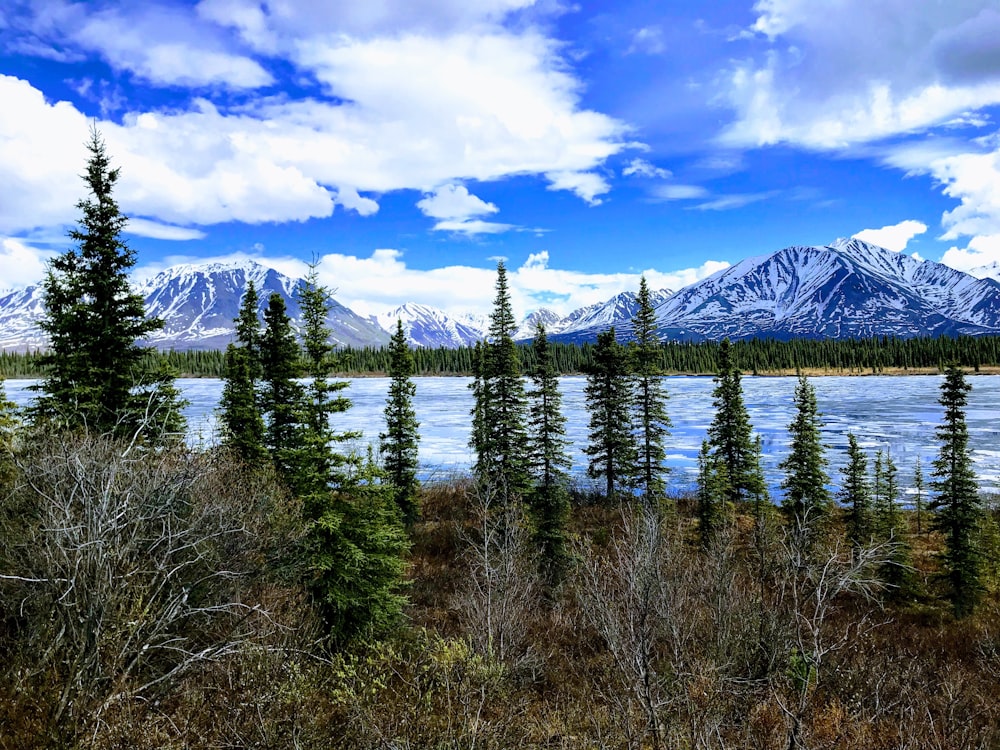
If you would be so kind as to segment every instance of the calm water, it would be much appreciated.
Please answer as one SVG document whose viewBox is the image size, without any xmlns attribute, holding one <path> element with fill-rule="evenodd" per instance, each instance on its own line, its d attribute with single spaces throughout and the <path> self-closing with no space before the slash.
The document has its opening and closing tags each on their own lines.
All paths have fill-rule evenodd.
<svg viewBox="0 0 1000 750">
<path fill-rule="evenodd" d="M 920 456 L 927 480 L 937 451 L 934 429 L 941 421 L 942 410 L 937 402 L 942 376 L 888 376 L 884 377 L 820 377 L 810 381 L 815 386 L 833 482 L 839 484 L 838 470 L 845 458 L 848 431 L 854 432 L 863 448 L 889 450 L 900 470 L 901 485 L 908 486 L 916 456 Z M 420 459 L 423 475 L 432 476 L 467 471 L 473 460 L 468 444 L 472 403 L 468 378 L 417 378 L 415 407 L 420 425 Z M 671 484 L 679 489 L 694 486 L 697 453 L 713 415 L 711 394 L 714 384 L 711 377 L 667 377 L 668 409 L 672 422 L 667 462 L 672 470 Z M 787 426 L 792 418 L 795 377 L 744 377 L 743 381 L 745 400 L 755 431 L 761 435 L 768 478 L 774 486 L 780 481 L 777 465 L 786 455 L 788 443 Z M 984 489 L 1000 492 L 1000 376 L 969 376 L 972 389 L 966 414 L 974 463 Z M 363 431 L 364 443 L 377 440 L 381 430 L 388 378 L 352 379 L 346 392 L 354 406 L 334 419 L 338 429 Z M 177 382 L 189 404 L 187 412 L 192 443 L 211 443 L 215 440 L 215 412 L 222 387 L 221 381 L 209 379 L 182 379 Z M 560 380 L 575 472 L 583 476 L 586 464 L 582 449 L 586 446 L 588 418 L 583 394 L 585 377 L 567 377 Z M 29 380 L 8 380 L 5 385 L 8 396 L 21 406 L 30 400 Z"/>
</svg>

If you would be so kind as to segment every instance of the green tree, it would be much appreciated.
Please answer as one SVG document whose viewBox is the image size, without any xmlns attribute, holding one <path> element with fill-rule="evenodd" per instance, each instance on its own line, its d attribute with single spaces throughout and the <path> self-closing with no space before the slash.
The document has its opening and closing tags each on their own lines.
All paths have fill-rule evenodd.
<svg viewBox="0 0 1000 750">
<path fill-rule="evenodd" d="M 935 512 L 934 527 L 944 535 L 945 549 L 942 556 L 951 604 L 957 617 L 965 617 L 973 612 L 981 597 L 981 555 L 976 542 L 982 513 L 980 500 L 968 444 L 968 434 L 965 415 L 968 393 L 971 389 L 961 368 L 954 364 L 947 367 L 939 401 L 944 408 L 943 422 L 936 430 L 941 445 L 938 457 L 934 462 L 932 488 L 935 496 L 929 507 Z"/>
<path fill-rule="evenodd" d="M 663 464 L 666 454 L 664 444 L 670 424 L 666 409 L 667 394 L 664 386 L 660 364 L 660 348 L 656 333 L 656 319 L 646 279 L 642 275 L 637 298 L 638 307 L 632 321 L 634 344 L 632 351 L 633 382 L 635 391 L 631 404 L 634 424 L 637 435 L 637 485 L 646 504 L 655 508 L 665 496 L 665 478 L 666 470 Z"/>
<path fill-rule="evenodd" d="M 697 498 L 698 508 L 697 514 L 699 522 L 698 531 L 700 545 L 704 549 L 710 549 L 714 544 L 725 517 L 726 496 L 729 485 L 726 466 L 720 455 L 712 451 L 708 440 L 703 440 L 698 460 Z"/>
<path fill-rule="evenodd" d="M 264 459 L 267 454 L 264 444 L 265 424 L 261 415 L 258 387 L 262 372 L 260 354 L 261 337 L 258 307 L 260 298 L 251 280 L 241 302 L 235 328 L 236 340 L 227 347 L 225 357 L 224 385 L 220 401 L 220 419 L 223 445 L 232 450 L 250 465 L 255 465 Z"/>
<path fill-rule="evenodd" d="M 918 535 L 923 533 L 924 501 L 924 481 L 921 460 L 919 454 L 915 460 L 913 481 L 915 517 Z"/>
<path fill-rule="evenodd" d="M 889 554 L 879 567 L 879 577 L 890 587 L 894 597 L 899 598 L 912 592 L 913 582 L 911 571 L 911 550 L 904 520 L 899 504 L 898 470 L 890 455 L 879 450 L 876 455 L 875 501 L 872 510 L 872 533 L 876 542 L 889 545 Z"/>
<path fill-rule="evenodd" d="M 261 358 L 262 376 L 261 405 L 266 417 L 265 444 L 280 477 L 293 490 L 298 490 L 297 473 L 302 443 L 302 430 L 304 391 L 302 384 L 298 382 L 300 353 L 282 295 L 275 292 L 270 295 L 264 314 L 265 329 L 261 339 Z"/>
<path fill-rule="evenodd" d="M 843 480 L 841 495 L 841 500 L 847 507 L 847 536 L 853 546 L 860 547 L 870 543 L 872 535 L 872 526 L 871 521 L 872 505 L 871 488 L 868 481 L 867 457 L 860 447 L 854 434 L 848 432 L 848 462 L 842 470 Z"/>
<path fill-rule="evenodd" d="M 419 518 L 419 507 L 417 493 L 418 483 L 417 479 L 419 427 L 413 405 L 416 387 L 412 379 L 414 371 L 414 361 L 401 320 L 397 320 L 396 330 L 390 342 L 388 373 L 390 380 L 385 411 L 386 431 L 380 435 L 381 452 L 387 477 L 394 489 L 395 499 L 406 525 L 411 526 Z"/>
<path fill-rule="evenodd" d="M 529 404 L 528 427 L 528 459 L 534 484 L 527 494 L 527 502 L 535 532 L 535 541 L 539 549 L 542 573 L 551 584 L 558 581 L 565 565 L 569 505 L 567 473 L 571 464 L 567 451 L 569 443 L 565 436 L 566 417 L 562 414 L 562 397 L 559 389 L 558 378 L 544 324 L 538 323 L 533 341 L 533 350 L 536 364 L 531 376 L 532 388 L 528 393 Z"/>
<path fill-rule="evenodd" d="M 589 426 L 589 443 L 583 452 L 590 457 L 587 474 L 596 479 L 604 478 L 606 498 L 610 501 L 618 498 L 620 493 L 630 491 L 634 485 L 637 462 L 637 451 L 630 418 L 632 391 L 627 350 L 618 343 L 613 326 L 607 331 L 599 333 L 592 354 L 592 364 L 588 373 L 585 389 L 586 404 L 590 415 Z"/>
<path fill-rule="evenodd" d="M 496 297 L 490 318 L 489 341 L 483 346 L 479 377 L 482 385 L 474 393 L 478 396 L 474 410 L 475 433 L 474 439 L 478 452 L 475 470 L 479 480 L 500 491 L 504 502 L 522 496 L 528 485 L 526 442 L 526 398 L 518 349 L 514 342 L 513 336 L 517 329 L 517 323 L 513 313 L 504 264 L 499 262 L 497 268 Z"/>
<path fill-rule="evenodd" d="M 749 499 L 752 491 L 752 462 L 753 448 L 752 431 L 748 413 L 744 403 L 740 372 L 733 362 L 731 345 L 727 337 L 720 344 L 718 355 L 718 372 L 715 379 L 716 386 L 713 392 L 715 415 L 708 431 L 710 447 L 719 457 L 725 465 L 728 484 L 725 490 L 727 501 L 735 503 Z"/>
<path fill-rule="evenodd" d="M 818 412 L 815 391 L 804 375 L 800 374 L 794 397 L 796 415 L 788 427 L 791 438 L 791 451 L 781 465 L 785 475 L 781 486 L 785 493 L 782 507 L 795 526 L 806 549 L 810 548 L 818 535 L 824 531 L 833 502 L 826 487 L 830 480 L 825 470 L 827 463 L 821 441 Z"/>
<path fill-rule="evenodd" d="M 44 313 L 39 325 L 51 340 L 48 353 L 41 359 L 46 379 L 38 387 L 41 393 L 32 410 L 33 420 L 72 430 L 82 430 L 129 439 L 141 438 L 149 440 L 179 439 L 183 433 L 181 403 L 170 372 L 151 348 L 139 346 L 138 340 L 163 327 L 163 320 L 146 318 L 143 298 L 131 289 L 128 274 L 136 262 L 135 252 L 120 237 L 128 221 L 112 195 L 119 176 L 119 168 L 112 168 L 102 138 L 94 128 L 87 146 L 90 153 L 84 178 L 89 195 L 76 204 L 82 214 L 78 227 L 68 233 L 77 246 L 50 261 L 42 286 Z"/>
</svg>

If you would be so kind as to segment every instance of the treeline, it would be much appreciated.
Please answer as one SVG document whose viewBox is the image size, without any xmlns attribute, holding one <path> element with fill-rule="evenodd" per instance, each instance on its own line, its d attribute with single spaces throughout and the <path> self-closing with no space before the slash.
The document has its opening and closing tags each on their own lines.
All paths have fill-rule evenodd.
<svg viewBox="0 0 1000 750">
<path fill-rule="evenodd" d="M 1000 336 L 960 336 L 907 338 L 891 337 L 839 340 L 796 339 L 788 341 L 762 338 L 732 342 L 732 355 L 737 366 L 747 374 L 767 374 L 811 370 L 840 374 L 878 373 L 934 369 L 943 372 L 949 362 L 977 371 L 982 367 L 1000 367 Z M 689 342 L 661 342 L 657 348 L 657 366 L 665 373 L 712 374 L 718 372 L 720 343 L 715 341 Z M 468 376 L 473 373 L 474 347 L 444 348 L 414 348 L 415 373 L 420 376 Z M 182 377 L 224 377 L 226 356 L 222 350 L 171 350 L 163 353 L 166 363 Z M 334 371 L 344 376 L 386 373 L 391 354 L 385 347 L 341 348 L 332 359 Z M 555 371 L 564 375 L 586 373 L 593 365 L 594 343 L 566 343 L 549 341 Z M 0 378 L 34 378 L 43 375 L 40 352 L 18 353 L 0 352 Z M 537 366 L 530 344 L 518 344 L 519 357 L 525 376 Z"/>
</svg>

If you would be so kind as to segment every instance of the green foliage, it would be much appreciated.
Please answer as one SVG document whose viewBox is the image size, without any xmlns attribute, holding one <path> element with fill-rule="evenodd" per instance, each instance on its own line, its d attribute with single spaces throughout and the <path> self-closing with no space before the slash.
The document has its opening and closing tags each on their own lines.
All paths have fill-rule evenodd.
<svg viewBox="0 0 1000 750">
<path fill-rule="evenodd" d="M 89 195 L 76 204 L 82 215 L 77 227 L 68 234 L 77 245 L 51 261 L 42 285 L 44 313 L 39 325 L 50 338 L 50 351 L 39 359 L 46 379 L 37 387 L 41 393 L 30 413 L 36 423 L 130 439 L 140 438 L 154 442 L 178 439 L 177 428 L 182 425 L 179 402 L 169 369 L 136 341 L 163 327 L 161 319 L 146 319 L 143 298 L 131 289 L 128 274 L 136 261 L 135 254 L 120 237 L 127 223 L 112 194 L 120 172 L 112 167 L 99 134 L 95 128 L 87 145 L 90 155 L 84 177 Z"/>
<path fill-rule="evenodd" d="M 401 320 L 397 320 L 396 330 L 390 342 L 389 385 L 385 410 L 386 431 L 380 434 L 380 448 L 386 474 L 394 489 L 395 500 L 407 527 L 411 527 L 419 517 L 419 506 L 417 492 L 419 484 L 417 480 L 419 427 L 413 405 L 416 387 L 412 379 L 414 367 L 412 352 L 409 347 Z"/>
<path fill-rule="evenodd" d="M 562 413 L 562 399 L 544 325 L 538 323 L 533 345 L 537 367 L 531 375 L 532 388 L 528 394 L 529 405 L 528 426 L 528 457 L 533 483 L 526 498 L 534 530 L 535 542 L 539 549 L 542 574 L 552 584 L 560 578 L 565 565 L 569 504 L 567 484 L 570 459 L 566 451 L 569 443 L 565 436 L 566 417 Z"/>
<path fill-rule="evenodd" d="M 304 389 L 296 380 L 299 374 L 299 351 L 283 299 L 277 292 L 270 296 L 264 315 L 265 328 L 261 341 L 262 386 L 260 402 L 262 410 L 266 415 L 265 445 L 282 480 L 293 489 L 297 489 L 298 451 L 302 444 L 301 426 Z"/>
<path fill-rule="evenodd" d="M 475 473 L 479 481 L 498 489 L 506 500 L 523 495 L 528 486 L 525 419 L 527 405 L 518 350 L 513 339 L 517 324 L 511 305 L 504 264 L 500 262 L 497 267 L 496 297 L 490 318 L 489 339 L 481 348 L 473 391 L 476 399 L 473 414 L 473 446 L 477 453 Z"/>
<path fill-rule="evenodd" d="M 666 454 L 664 446 L 670 424 L 666 409 L 667 394 L 662 377 L 662 370 L 659 360 L 659 342 L 656 336 L 656 319 L 645 277 L 641 276 L 637 299 L 638 307 L 632 321 L 634 342 L 631 350 L 634 393 L 631 403 L 633 424 L 636 432 L 637 486 L 641 492 L 644 502 L 650 507 L 658 507 L 665 496 L 665 476 L 667 471 L 663 465 Z"/>
<path fill-rule="evenodd" d="M 911 554 L 906 525 L 899 504 L 898 470 L 891 456 L 879 450 L 876 455 L 873 505 L 872 510 L 872 534 L 875 541 L 889 546 L 889 554 L 879 567 L 879 577 L 890 589 L 890 594 L 896 598 L 903 598 L 913 593 L 914 585 Z"/>
<path fill-rule="evenodd" d="M 250 465 L 263 461 L 267 454 L 264 443 L 265 428 L 258 389 L 262 375 L 261 356 L 261 335 L 258 309 L 259 297 L 251 280 L 242 301 L 236 322 L 236 343 L 230 344 L 226 350 L 224 381 L 219 410 L 219 418 L 222 434 L 222 444 L 233 451 Z"/>
<path fill-rule="evenodd" d="M 918 534 L 923 533 L 923 523 L 925 511 L 924 504 L 925 504 L 924 491 L 925 487 L 920 456 L 917 456 L 915 461 L 913 478 L 914 496 L 914 512 Z"/>
<path fill-rule="evenodd" d="M 715 415 L 708 431 L 710 446 L 725 466 L 727 481 L 725 491 L 726 499 L 733 504 L 750 499 L 753 489 L 753 445 L 750 420 L 743 399 L 740 371 L 732 360 L 732 348 L 728 339 L 724 339 L 719 346 L 718 357 L 718 372 L 715 379 L 716 386 L 713 392 Z"/>
<path fill-rule="evenodd" d="M 832 501 L 826 485 L 830 482 L 825 470 L 827 462 L 820 436 L 819 417 L 814 389 L 804 375 L 800 375 L 794 398 L 796 415 L 788 427 L 791 438 L 791 451 L 780 467 L 786 472 L 781 486 L 785 493 L 782 508 L 796 528 L 806 549 L 811 548 L 817 537 L 822 534 L 829 519 Z"/>
<path fill-rule="evenodd" d="M 362 462 L 350 462 L 358 469 L 345 475 L 339 487 L 331 493 L 315 496 L 311 503 L 311 519 L 307 532 L 306 547 L 308 584 L 332 641 L 338 644 L 356 638 L 384 635 L 399 619 L 407 598 L 401 593 L 405 566 L 404 557 L 410 546 L 396 505 L 392 488 L 370 456 Z"/>
<path fill-rule="evenodd" d="M 942 558 L 951 602 L 956 616 L 961 618 L 973 612 L 981 597 L 981 554 L 977 544 L 977 532 L 983 514 L 968 444 L 968 432 L 965 419 L 966 396 L 971 389 L 960 367 L 951 364 L 946 371 L 939 402 L 944 408 L 943 422 L 936 430 L 941 445 L 938 457 L 934 462 L 932 489 L 936 496 L 929 506 L 935 512 L 934 527 L 944 535 L 945 549 Z"/>
<path fill-rule="evenodd" d="M 698 528 L 699 541 L 702 548 L 707 550 L 713 547 L 726 514 L 727 492 L 730 485 L 728 478 L 726 465 L 719 454 L 711 451 L 709 442 L 704 440 L 698 458 L 697 504 Z"/>
<path fill-rule="evenodd" d="M 592 370 L 588 373 L 585 390 L 586 404 L 590 415 L 589 428 L 589 443 L 583 452 L 590 457 L 587 474 L 594 478 L 605 478 L 605 497 L 610 501 L 617 499 L 623 493 L 628 493 L 635 484 L 635 474 L 637 463 L 637 446 L 631 430 L 632 385 L 627 350 L 618 343 L 613 326 L 608 331 L 600 333 L 594 353 Z"/>
<path fill-rule="evenodd" d="M 850 542 L 857 548 L 870 543 L 872 536 L 872 506 L 871 490 L 868 480 L 867 457 L 860 447 L 854 434 L 848 432 L 848 462 L 842 470 L 843 480 L 840 499 L 848 507 L 847 520 L 847 535 Z"/>
</svg>

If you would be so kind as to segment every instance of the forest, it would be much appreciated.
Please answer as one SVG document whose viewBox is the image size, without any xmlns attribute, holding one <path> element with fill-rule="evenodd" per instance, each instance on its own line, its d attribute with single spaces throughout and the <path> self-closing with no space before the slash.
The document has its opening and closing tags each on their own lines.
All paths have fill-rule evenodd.
<svg viewBox="0 0 1000 750">
<path fill-rule="evenodd" d="M 671 347 L 655 339 L 655 316 L 643 278 L 627 346 L 609 329 L 591 347 L 559 347 L 539 328 L 530 347 L 519 346 L 503 263 L 499 264 L 488 340 L 463 352 L 475 405 L 470 417 L 475 465 L 469 476 L 422 486 L 415 471 L 420 431 L 411 405 L 420 352 L 410 349 L 401 323 L 374 368 L 391 378 L 378 452 L 347 454 L 336 416 L 349 408 L 325 325 L 330 298 L 312 271 L 299 293 L 304 325 L 296 334 L 279 295 L 268 297 L 261 318 L 256 289 L 248 286 L 236 321 L 236 340 L 222 355 L 221 444 L 193 449 L 185 442 L 174 363 L 137 343 L 157 326 L 127 283 L 136 256 L 119 238 L 124 222 L 112 195 L 118 175 L 93 131 L 75 247 L 53 259 L 43 288 L 50 349 L 31 360 L 41 376 L 34 405 L 21 412 L 0 396 L 0 657 L 0 747 L 7 748 L 925 748 L 988 748 L 1000 743 L 999 539 L 996 500 L 978 491 L 964 423 L 969 371 L 989 361 L 989 340 L 854 342 L 869 351 L 864 369 L 929 362 L 942 370 L 938 458 L 904 480 L 917 491 L 904 506 L 901 473 L 888 453 L 866 454 L 852 434 L 846 469 L 830 477 L 806 357 L 861 368 L 829 342 L 739 342 Z M 663 376 L 670 351 L 714 375 L 713 417 L 700 457 L 697 491 L 678 496 L 663 465 L 671 434 Z M 741 379 L 752 361 L 800 368 L 779 497 L 770 496 L 760 468 L 761 448 L 743 403 Z M 582 494 L 570 485 L 558 375 L 576 368 L 587 375 L 588 472 L 602 490 Z"/>
</svg>

